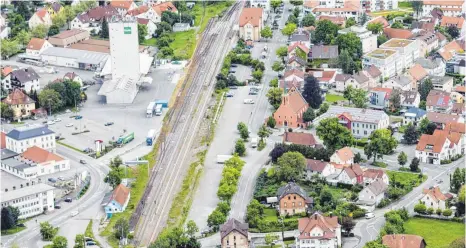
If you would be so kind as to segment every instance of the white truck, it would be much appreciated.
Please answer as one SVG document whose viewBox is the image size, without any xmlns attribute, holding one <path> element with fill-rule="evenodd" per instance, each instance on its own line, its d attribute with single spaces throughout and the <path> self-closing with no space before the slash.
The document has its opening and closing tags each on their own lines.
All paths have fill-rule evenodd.
<svg viewBox="0 0 466 248">
<path fill-rule="evenodd" d="M 158 116 L 162 115 L 163 105 L 161 104 L 156 104 L 155 109 L 155 115 Z"/>
<path fill-rule="evenodd" d="M 234 156 L 231 155 L 217 155 L 217 163 L 221 164 L 225 163 L 228 160 Z"/>
<path fill-rule="evenodd" d="M 253 137 L 252 139 L 251 137 L 251 146 L 252 148 L 256 148 L 258 145 L 258 138 L 257 137 Z"/>
<path fill-rule="evenodd" d="M 156 106 L 156 102 L 150 102 L 148 106 L 147 105 L 146 116 L 147 118 L 151 118 L 152 117 Z"/>
</svg>

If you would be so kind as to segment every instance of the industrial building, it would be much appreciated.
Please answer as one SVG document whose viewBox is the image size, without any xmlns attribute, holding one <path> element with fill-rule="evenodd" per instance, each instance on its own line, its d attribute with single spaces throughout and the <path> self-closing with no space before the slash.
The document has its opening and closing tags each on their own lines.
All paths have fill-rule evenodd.
<svg viewBox="0 0 466 248">
<path fill-rule="evenodd" d="M 108 54 L 99 52 L 87 51 L 67 48 L 55 47 L 50 47 L 43 52 L 41 56 L 42 61 L 47 64 L 57 66 L 69 67 L 74 68 L 85 70 L 90 70 L 94 71 L 99 70 L 104 66 L 109 56 Z"/>
</svg>

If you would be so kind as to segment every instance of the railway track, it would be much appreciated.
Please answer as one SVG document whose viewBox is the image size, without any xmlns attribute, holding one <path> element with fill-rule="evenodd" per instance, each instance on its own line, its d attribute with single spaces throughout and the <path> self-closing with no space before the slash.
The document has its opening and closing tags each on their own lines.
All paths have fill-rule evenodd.
<svg viewBox="0 0 466 248">
<path fill-rule="evenodd" d="M 169 121 L 171 128 L 170 132 L 163 140 L 156 166 L 153 168 L 149 182 L 141 201 L 138 206 L 130 221 L 130 228 L 136 231 L 137 245 L 149 245 L 157 236 L 164 223 L 163 219 L 169 214 L 165 212 L 169 208 L 174 190 L 181 181 L 184 173 L 180 173 L 184 166 L 186 158 L 191 149 L 192 142 L 196 135 L 196 131 L 204 115 L 209 98 L 215 84 L 211 83 L 219 70 L 234 33 L 232 33 L 232 26 L 236 21 L 234 14 L 238 14 L 241 4 L 236 2 L 220 20 L 210 20 L 203 34 L 193 57 L 191 67 L 180 92 L 184 92 L 178 96 L 170 115 Z M 208 97 L 202 98 L 204 92 Z M 196 104 L 203 99 L 203 103 Z M 196 111 L 198 107 L 201 111 Z M 158 173 L 162 170 L 162 174 Z"/>
</svg>

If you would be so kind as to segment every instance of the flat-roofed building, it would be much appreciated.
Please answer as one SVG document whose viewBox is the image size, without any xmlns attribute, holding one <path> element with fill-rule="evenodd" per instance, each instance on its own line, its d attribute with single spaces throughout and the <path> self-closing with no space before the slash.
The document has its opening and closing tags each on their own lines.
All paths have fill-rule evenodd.
<svg viewBox="0 0 466 248">
<path fill-rule="evenodd" d="M 90 35 L 89 31 L 81 29 L 70 29 L 72 30 L 67 30 L 60 33 L 49 38 L 48 42 L 57 47 L 67 47 L 71 45 L 90 38 Z"/>
<path fill-rule="evenodd" d="M 90 70 L 92 71 L 101 70 L 107 61 L 109 57 L 109 55 L 105 53 L 88 51 L 66 48 L 58 47 L 52 47 L 45 50 L 42 54 L 42 61 L 50 65 L 68 67 L 85 70 Z"/>
<path fill-rule="evenodd" d="M 376 49 L 377 49 L 377 35 L 373 34 L 372 33 L 372 32 L 368 30 L 364 27 L 358 26 L 351 26 L 351 27 L 339 30 L 338 33 L 341 34 L 353 33 L 359 38 L 360 38 L 362 45 L 362 51 L 364 54 L 372 51 Z"/>
<path fill-rule="evenodd" d="M 413 64 L 415 59 L 416 59 L 420 56 L 419 45 L 417 40 L 399 39 L 394 38 L 389 40 L 381 45 L 380 44 L 380 48 L 387 49 L 393 49 L 398 51 L 400 57 L 402 57 L 402 70 L 411 67 Z"/>
<path fill-rule="evenodd" d="M 397 51 L 392 49 L 382 49 L 380 48 L 364 55 L 362 62 L 364 68 L 368 68 L 373 65 L 380 69 L 382 73 L 382 78 L 391 77 L 402 73 L 403 63 L 403 59 Z"/>
</svg>

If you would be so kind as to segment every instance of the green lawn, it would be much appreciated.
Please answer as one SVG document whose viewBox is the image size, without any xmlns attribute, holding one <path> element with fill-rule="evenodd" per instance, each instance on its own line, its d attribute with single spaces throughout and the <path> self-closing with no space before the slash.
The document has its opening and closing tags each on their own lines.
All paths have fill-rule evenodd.
<svg viewBox="0 0 466 248">
<path fill-rule="evenodd" d="M 144 41 L 142 45 L 153 46 L 157 45 L 156 44 L 156 39 L 154 38 L 150 38 L 152 39 L 148 39 Z"/>
<path fill-rule="evenodd" d="M 278 220 L 277 215 L 277 211 L 275 209 L 271 209 L 268 208 L 264 209 L 264 220 L 271 221 L 276 221 Z"/>
<path fill-rule="evenodd" d="M 230 6 L 231 6 L 232 2 L 227 1 L 223 2 L 217 2 L 214 4 L 212 4 L 204 6 L 201 1 L 197 2 L 196 3 L 196 4 L 193 8 L 192 12 L 195 17 L 195 26 L 200 26 L 199 32 L 203 32 L 205 29 L 209 20 L 213 17 L 217 16 L 225 10 Z M 204 18 L 202 18 L 204 14 L 204 7 L 205 9 L 205 14 Z"/>
<path fill-rule="evenodd" d="M 190 59 L 194 51 L 195 47 L 197 43 L 195 30 L 190 30 L 188 31 L 172 33 L 170 35 L 174 40 L 170 45 L 170 46 L 174 51 L 174 55 L 179 58 L 186 59 Z"/>
<path fill-rule="evenodd" d="M 7 235 L 11 235 L 21 231 L 27 228 L 25 227 L 15 227 L 10 229 L 4 230 L 1 231 L 1 236 Z"/>
<path fill-rule="evenodd" d="M 391 15 L 398 16 L 402 16 L 411 12 L 413 12 L 412 9 L 404 9 L 402 10 L 393 10 L 385 11 L 371 12 L 371 15 L 374 16 L 386 16 Z"/>
<path fill-rule="evenodd" d="M 409 172 L 400 172 L 387 170 L 386 172 L 390 179 L 391 181 L 395 176 L 395 180 L 402 185 L 407 186 L 409 186 L 413 184 L 414 187 L 419 185 L 428 178 L 427 177 L 426 175 L 423 175 L 422 180 L 419 176 L 420 174 L 413 173 Z"/>
<path fill-rule="evenodd" d="M 343 96 L 339 95 L 330 94 L 326 94 L 326 101 L 331 103 L 339 101 L 346 100 Z"/>
<path fill-rule="evenodd" d="M 334 187 L 327 187 L 327 189 L 331 192 L 332 196 L 336 199 L 340 199 L 344 197 L 345 194 L 348 190 L 340 188 Z"/>
<path fill-rule="evenodd" d="M 464 236 L 465 225 L 461 223 L 449 221 L 439 220 L 420 218 L 411 218 L 406 222 L 404 224 L 406 234 L 413 234 L 422 236 L 426 241 L 427 247 L 438 248 L 448 248 L 451 242 L 456 239 Z"/>
<path fill-rule="evenodd" d="M 398 7 L 401 8 L 412 8 L 412 3 L 407 1 L 405 2 L 398 2 Z"/>
</svg>

